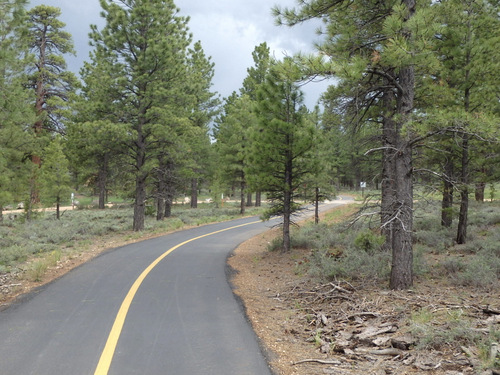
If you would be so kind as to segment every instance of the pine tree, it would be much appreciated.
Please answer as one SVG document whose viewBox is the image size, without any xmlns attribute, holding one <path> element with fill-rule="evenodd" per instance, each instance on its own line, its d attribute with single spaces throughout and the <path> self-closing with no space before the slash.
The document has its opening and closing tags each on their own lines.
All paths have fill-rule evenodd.
<svg viewBox="0 0 500 375">
<path fill-rule="evenodd" d="M 25 176 L 30 173 L 23 161 L 25 151 L 31 148 L 31 139 L 30 134 L 24 131 L 26 124 L 34 120 L 32 113 L 29 92 L 24 88 L 23 75 L 26 64 L 26 54 L 27 50 L 26 37 L 26 14 L 24 10 L 27 2 L 23 0 L 11 0 L 0 3 L 0 221 L 3 217 L 2 213 L 3 207 L 14 200 L 23 199 L 26 185 Z"/>
<path fill-rule="evenodd" d="M 278 23 L 292 26 L 309 19 L 319 18 L 325 20 L 325 40 L 318 45 L 320 56 L 300 56 L 296 59 L 303 67 L 303 74 L 333 76 L 338 77 L 359 124 L 369 116 L 381 124 L 380 136 L 383 150 L 381 224 L 386 240 L 386 248 L 392 251 L 391 288 L 402 289 L 410 287 L 413 282 L 413 265 L 412 235 L 413 219 L 413 147 L 416 141 L 410 125 L 413 121 L 415 105 L 416 67 L 422 68 L 433 64 L 435 59 L 428 52 L 428 43 L 435 35 L 435 18 L 429 3 L 412 0 L 394 1 L 334 1 L 315 0 L 301 3 L 298 9 L 273 9 Z"/>
<path fill-rule="evenodd" d="M 211 58 L 206 56 L 202 48 L 201 42 L 197 41 L 189 51 L 188 62 L 188 82 L 185 84 L 192 103 L 186 107 L 192 109 L 188 117 L 194 127 L 195 134 L 190 135 L 187 139 L 191 144 L 189 157 L 191 161 L 189 169 L 191 169 L 191 208 L 197 208 L 199 183 L 202 178 L 208 176 L 204 172 L 209 170 L 208 166 L 209 158 L 206 157 L 210 148 L 210 143 L 208 133 L 208 126 L 217 112 L 219 103 L 219 99 L 215 93 L 211 91 L 213 77 L 214 75 L 214 64 L 211 60 Z"/>
<path fill-rule="evenodd" d="M 215 132 L 217 154 L 219 158 L 218 168 L 220 171 L 221 179 L 229 186 L 238 186 L 240 190 L 240 213 L 244 215 L 246 205 L 247 179 L 245 171 L 248 166 L 249 134 L 256 125 L 257 121 L 253 108 L 254 103 L 248 95 L 237 96 L 235 92 L 231 97 L 227 99 L 224 108 L 224 114 L 217 120 Z"/>
<path fill-rule="evenodd" d="M 257 94 L 260 87 L 264 82 L 271 66 L 270 48 L 268 46 L 266 42 L 257 45 L 252 53 L 252 57 L 255 65 L 247 69 L 247 76 L 243 82 L 243 86 L 240 90 L 240 95 L 247 95 L 253 102 L 257 102 Z M 257 189 L 256 191 L 255 204 L 256 208 L 261 206 L 261 191 Z M 248 205 L 251 205 L 252 192 L 248 191 Z"/>
<path fill-rule="evenodd" d="M 29 68 L 28 84 L 35 91 L 35 114 L 37 118 L 33 126 L 34 133 L 37 140 L 36 148 L 32 151 L 32 161 L 36 166 L 33 170 L 33 175 L 31 179 L 31 195 L 29 209 L 31 211 L 31 205 L 39 202 L 36 167 L 40 168 L 42 161 L 40 156 L 52 132 L 64 133 L 64 122 L 68 115 L 68 104 L 77 86 L 77 80 L 73 73 L 66 70 L 67 66 L 63 54 L 74 54 L 73 45 L 70 34 L 63 30 L 65 24 L 58 19 L 61 15 L 61 10 L 55 7 L 40 5 L 28 11 L 28 28 L 29 48 L 33 55 L 33 62 Z"/>
<path fill-rule="evenodd" d="M 279 215 L 283 217 L 283 251 L 290 251 L 290 227 L 292 213 L 299 208 L 294 201 L 295 192 L 302 182 L 305 175 L 312 170 L 310 155 L 314 139 L 314 127 L 309 123 L 305 121 L 306 108 L 303 104 L 303 94 L 298 88 L 295 82 L 298 78 L 296 69 L 288 58 L 282 63 L 274 65 L 257 94 L 257 117 L 260 124 L 251 131 L 251 157 L 250 164 L 247 169 L 253 185 L 264 191 L 268 192 L 268 197 L 271 201 L 271 207 L 267 212 L 266 216 Z"/>
<path fill-rule="evenodd" d="M 123 0 L 119 1 L 101 0 L 102 14 L 106 22 L 102 30 L 92 27 L 91 40 L 96 49 L 91 55 L 92 63 L 86 66 L 85 80 L 88 90 L 96 91 L 95 95 L 100 102 L 98 106 L 109 120 L 124 127 L 127 138 L 123 144 L 126 149 L 127 161 L 131 166 L 135 177 L 135 194 L 133 229 L 138 232 L 144 228 L 145 210 L 148 182 L 156 165 L 158 151 L 173 134 L 172 124 L 178 124 L 180 119 L 185 118 L 185 110 L 181 107 L 186 101 L 186 92 L 183 88 L 188 79 L 186 63 L 187 49 L 191 41 L 187 26 L 188 19 L 177 14 L 179 10 L 171 0 Z"/>
<path fill-rule="evenodd" d="M 499 117 L 493 113 L 499 109 L 498 96 L 498 88 L 500 84 L 499 64 L 500 54 L 498 47 L 500 32 L 499 7 L 486 0 L 469 0 L 465 1 L 447 0 L 441 2 L 440 13 L 444 27 L 437 46 L 443 66 L 438 77 L 447 87 L 447 95 L 440 102 L 440 118 L 448 122 L 460 139 L 460 151 L 457 186 L 460 193 L 460 208 L 456 239 L 457 243 L 462 244 L 466 242 L 470 185 L 473 181 L 473 153 L 479 146 L 475 139 L 497 139 L 498 134 L 491 130 Z"/>
<path fill-rule="evenodd" d="M 69 163 L 63 151 L 63 148 L 61 136 L 56 136 L 45 149 L 42 157 L 43 161 L 40 172 L 42 199 L 51 204 L 56 204 L 56 218 L 60 220 L 60 208 L 61 202 L 64 198 L 68 199 L 71 191 L 70 184 Z"/>
<path fill-rule="evenodd" d="M 97 120 L 99 113 L 97 112 L 87 116 L 83 108 L 90 104 L 86 102 L 77 106 L 77 120 L 67 124 L 66 135 L 65 152 L 71 163 L 71 168 L 74 175 L 79 177 L 76 183 L 83 182 L 87 184 L 94 185 L 99 197 L 98 204 L 99 209 L 105 209 L 107 200 L 107 193 L 113 187 L 120 192 L 120 185 L 124 178 L 120 172 L 125 168 L 120 163 L 119 155 L 126 135 L 123 128 L 108 120 Z"/>
</svg>

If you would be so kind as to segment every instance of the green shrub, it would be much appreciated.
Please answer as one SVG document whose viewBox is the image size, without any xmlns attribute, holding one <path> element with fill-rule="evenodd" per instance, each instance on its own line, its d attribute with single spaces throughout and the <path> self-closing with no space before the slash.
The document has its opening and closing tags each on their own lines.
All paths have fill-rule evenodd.
<svg viewBox="0 0 500 375">
<path fill-rule="evenodd" d="M 26 247 L 18 246 L 19 245 L 14 245 L 9 247 L 0 247 L 0 265 L 7 266 L 11 266 L 17 264 L 15 263 L 23 262 L 26 260 L 29 254 Z"/>
<path fill-rule="evenodd" d="M 448 234 L 447 231 L 437 230 L 417 230 L 413 235 L 414 242 L 422 244 L 430 248 L 435 252 L 440 253 L 444 251 L 448 248 L 451 243 L 451 235 Z"/>
<path fill-rule="evenodd" d="M 465 270 L 457 275 L 457 282 L 461 285 L 482 288 L 490 288 L 494 285 L 498 284 L 498 279 L 499 277 L 497 268 L 500 264 L 497 260 L 497 264 L 492 264 L 492 259 L 482 256 L 474 256 L 465 267 Z"/>
<path fill-rule="evenodd" d="M 380 250 L 382 245 L 385 241 L 385 237 L 380 235 L 376 234 L 369 230 L 364 230 L 356 236 L 354 240 L 354 244 L 356 248 L 364 251 L 370 254 Z"/>
<path fill-rule="evenodd" d="M 439 264 L 439 271 L 445 272 L 444 273 L 444 275 L 451 276 L 455 277 L 458 273 L 462 272 L 465 270 L 465 266 L 463 262 L 459 259 L 453 257 L 451 258 L 447 258 Z"/>
<path fill-rule="evenodd" d="M 338 255 L 331 251 L 320 250 L 314 251 L 309 261 L 310 267 L 310 273 L 314 276 L 329 280 L 340 278 L 344 278 L 352 280 L 383 280 L 387 279 L 390 271 L 390 254 L 382 252 L 371 254 L 364 251 L 348 248 L 343 253 Z"/>
<path fill-rule="evenodd" d="M 461 310 L 456 310 L 450 311 L 444 317 L 443 315 L 437 316 L 426 308 L 412 314 L 410 321 L 410 331 L 414 337 L 418 338 L 417 348 L 422 349 L 433 349 L 438 350 L 445 346 L 455 346 L 466 345 L 480 342 L 482 338 L 480 334 L 473 328 L 471 323 Z"/>
<path fill-rule="evenodd" d="M 36 282 L 41 280 L 45 273 L 46 273 L 48 266 L 47 262 L 43 260 L 39 260 L 34 262 L 31 266 L 28 271 L 28 275 L 31 280 Z"/>
<path fill-rule="evenodd" d="M 267 250 L 271 252 L 277 251 L 281 251 L 283 248 L 283 238 L 280 236 L 274 238 L 268 243 L 267 248 Z"/>
<path fill-rule="evenodd" d="M 429 272 L 429 266 L 426 260 L 426 256 L 430 251 L 431 249 L 424 245 L 418 244 L 414 246 L 413 268 L 414 276 L 423 276 Z"/>
</svg>

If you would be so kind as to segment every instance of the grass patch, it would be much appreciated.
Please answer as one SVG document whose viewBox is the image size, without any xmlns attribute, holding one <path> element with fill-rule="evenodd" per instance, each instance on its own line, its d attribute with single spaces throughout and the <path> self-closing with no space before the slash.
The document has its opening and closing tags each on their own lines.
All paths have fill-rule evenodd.
<svg viewBox="0 0 500 375">
<path fill-rule="evenodd" d="M 60 220 L 56 220 L 54 212 L 44 211 L 37 212 L 36 219 L 27 222 L 24 215 L 19 215 L 15 218 L 5 215 L 4 221 L 0 225 L 0 272 L 5 272 L 11 268 L 17 268 L 31 257 L 37 257 L 45 260 L 35 260 L 29 271 L 29 279 L 38 281 L 44 272 L 44 266 L 49 267 L 56 264 L 62 257 L 72 252 L 84 251 L 88 248 L 98 239 L 117 236 L 129 240 L 138 240 L 145 236 L 163 234 L 189 226 L 195 226 L 242 217 L 239 213 L 239 206 L 227 205 L 223 208 L 218 208 L 210 204 L 200 204 L 200 208 L 192 209 L 182 205 L 178 205 L 173 208 L 172 217 L 158 222 L 154 215 L 145 217 L 145 231 L 137 233 L 132 232 L 133 208 L 129 205 L 116 206 L 102 210 L 94 209 L 83 209 L 67 210 L 63 212 Z M 247 210 L 248 215 L 258 215 L 265 209 L 252 207 Z"/>
<path fill-rule="evenodd" d="M 28 278 L 32 281 L 36 282 L 41 281 L 46 272 L 48 268 L 48 263 L 44 260 L 38 260 L 34 262 L 33 262 L 30 267 L 27 271 Z"/>
<path fill-rule="evenodd" d="M 474 329 L 470 321 L 460 309 L 454 310 L 431 311 L 424 308 L 417 312 L 413 313 L 410 319 L 410 331 L 414 337 L 418 338 L 417 349 L 430 349 L 439 350 L 446 346 L 460 347 L 460 345 L 478 345 L 482 340 L 482 336 Z"/>
</svg>

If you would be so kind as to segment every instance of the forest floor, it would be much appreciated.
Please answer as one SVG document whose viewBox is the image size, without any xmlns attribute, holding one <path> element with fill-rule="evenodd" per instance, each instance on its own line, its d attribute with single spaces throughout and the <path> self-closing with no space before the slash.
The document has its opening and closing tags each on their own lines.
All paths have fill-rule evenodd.
<svg viewBox="0 0 500 375">
<path fill-rule="evenodd" d="M 277 228 L 247 241 L 237 248 L 229 263 L 236 272 L 232 282 L 236 293 L 244 303 L 247 315 L 267 354 L 274 373 L 279 375 L 360 374 L 382 375 L 387 374 L 500 374 L 487 367 L 486 362 L 500 358 L 498 343 L 484 349 L 473 344 L 473 335 L 489 335 L 491 330 L 500 331 L 500 301 L 498 290 L 485 291 L 450 286 L 444 278 L 417 280 L 413 289 L 406 291 L 391 291 L 384 285 L 318 281 L 301 272 L 301 264 L 307 261 L 309 250 L 293 250 L 289 253 L 271 252 L 266 248 L 273 238 L 281 234 Z M 422 342 L 422 337 L 413 337 L 412 333 L 420 332 L 422 336 L 428 335 L 430 347 L 417 349 L 417 341 Z"/>
<path fill-rule="evenodd" d="M 406 291 L 391 291 L 384 285 L 341 281 L 327 282 L 316 280 L 303 271 L 310 250 L 296 249 L 286 253 L 268 251 L 267 245 L 280 234 L 279 229 L 273 229 L 240 245 L 228 260 L 230 266 L 235 270 L 232 285 L 245 306 L 247 316 L 260 340 L 275 374 L 283 375 L 356 374 L 436 374 L 440 375 L 477 374 L 500 374 L 488 368 L 487 362 L 493 363 L 500 355 L 500 344 L 479 347 L 473 335 L 485 336 L 500 332 L 500 301 L 498 290 L 481 290 L 451 286 L 443 276 L 416 280 L 414 289 Z M 25 294 L 55 279 L 107 249 L 131 243 L 117 236 L 98 240 L 84 252 L 57 260 L 36 283 L 17 273 L 0 275 L 0 310 L 8 306 L 17 296 Z M 421 343 L 428 336 L 429 344 L 424 348 L 417 348 L 417 341 Z M 437 263 L 443 254 L 427 261 Z"/>
</svg>

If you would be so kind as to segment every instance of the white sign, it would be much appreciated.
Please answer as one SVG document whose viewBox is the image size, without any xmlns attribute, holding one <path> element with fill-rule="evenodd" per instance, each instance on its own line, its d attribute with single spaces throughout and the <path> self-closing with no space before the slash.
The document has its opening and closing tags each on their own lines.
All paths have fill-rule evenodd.
<svg viewBox="0 0 500 375">
<path fill-rule="evenodd" d="M 362 188 L 366 188 L 366 182 L 360 182 L 360 187 Z"/>
</svg>

